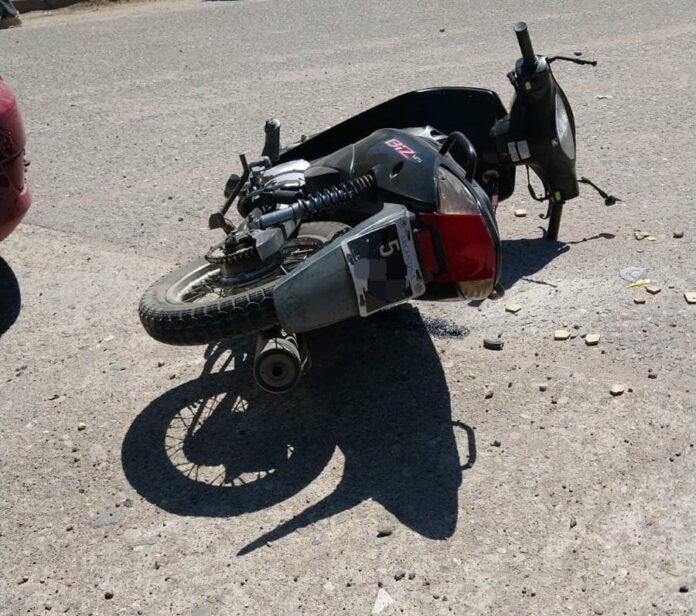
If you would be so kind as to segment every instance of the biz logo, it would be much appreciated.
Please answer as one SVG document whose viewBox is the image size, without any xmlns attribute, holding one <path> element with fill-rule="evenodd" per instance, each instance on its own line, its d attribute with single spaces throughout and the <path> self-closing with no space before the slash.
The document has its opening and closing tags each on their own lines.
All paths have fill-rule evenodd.
<svg viewBox="0 0 696 616">
<path fill-rule="evenodd" d="M 402 157 L 407 160 L 412 160 L 421 164 L 422 160 L 412 148 L 397 139 L 390 139 L 385 142 L 386 145 L 393 149 Z"/>
</svg>

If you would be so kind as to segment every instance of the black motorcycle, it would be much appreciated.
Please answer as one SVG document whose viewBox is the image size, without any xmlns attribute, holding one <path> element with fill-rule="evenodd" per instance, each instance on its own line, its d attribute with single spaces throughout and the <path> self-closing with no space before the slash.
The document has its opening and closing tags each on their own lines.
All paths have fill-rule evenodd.
<svg viewBox="0 0 696 616">
<path fill-rule="evenodd" d="M 514 193 L 516 166 L 532 169 L 545 188 L 538 200 L 548 201 L 546 239 L 557 240 L 564 203 L 580 194 L 576 174 L 576 130 L 572 110 L 550 67 L 555 60 L 597 64 L 575 57 L 544 57 L 534 53 L 525 22 L 514 26 L 522 56 L 508 76 L 516 92 L 509 114 L 495 91 L 455 86 L 407 92 L 285 149 L 280 146 L 280 124 L 276 119 L 267 121 L 262 158 L 252 163 L 241 157 L 243 172 L 228 179 L 223 208 L 210 217 L 210 227 L 222 229 L 226 236 L 203 257 L 180 268 L 152 285 L 143 295 L 138 311 L 148 335 L 167 344 L 194 345 L 253 335 L 259 336 L 253 372 L 260 387 L 275 394 L 290 390 L 309 364 L 303 333 L 358 316 L 364 317 L 409 299 L 446 300 L 483 299 L 500 293 L 501 244 L 494 214 L 499 203 Z M 236 228 L 226 215 L 234 202 L 243 221 Z"/>
</svg>

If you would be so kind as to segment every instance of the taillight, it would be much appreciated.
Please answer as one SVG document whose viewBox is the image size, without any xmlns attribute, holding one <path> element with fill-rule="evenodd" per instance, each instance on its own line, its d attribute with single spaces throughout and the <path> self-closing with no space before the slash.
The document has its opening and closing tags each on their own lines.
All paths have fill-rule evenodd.
<svg viewBox="0 0 696 616">
<path fill-rule="evenodd" d="M 468 299 L 483 299 L 489 296 L 495 284 L 497 261 L 496 246 L 482 213 L 479 198 L 468 184 L 443 166 L 437 171 L 439 203 L 437 213 L 420 213 L 419 218 L 425 228 L 417 235 L 419 251 L 423 268 L 430 273 L 436 282 L 448 282 L 454 284 L 460 297 Z"/>
</svg>

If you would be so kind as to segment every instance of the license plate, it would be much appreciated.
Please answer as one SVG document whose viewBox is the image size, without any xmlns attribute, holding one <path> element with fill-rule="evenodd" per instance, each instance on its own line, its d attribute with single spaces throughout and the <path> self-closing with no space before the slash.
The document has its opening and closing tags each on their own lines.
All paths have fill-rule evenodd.
<svg viewBox="0 0 696 616">
<path fill-rule="evenodd" d="M 350 269 L 358 301 L 360 315 L 364 317 L 377 311 L 422 294 L 425 290 L 408 218 L 405 216 L 380 228 L 368 231 L 363 235 L 345 241 L 342 245 L 344 253 Z"/>
</svg>

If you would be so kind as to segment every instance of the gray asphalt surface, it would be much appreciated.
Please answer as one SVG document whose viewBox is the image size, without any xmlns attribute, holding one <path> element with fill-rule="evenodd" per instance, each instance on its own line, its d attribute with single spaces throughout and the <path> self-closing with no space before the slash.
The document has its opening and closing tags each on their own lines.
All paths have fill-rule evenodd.
<svg viewBox="0 0 696 616">
<path fill-rule="evenodd" d="M 696 288 L 694 173 L 696 169 L 695 13 L 692 1 L 438 3 L 258 1 L 200 3 L 176 0 L 27 15 L 24 28 L 0 32 L 0 73 L 17 92 L 27 127 L 34 204 L 24 224 L 0 246 L 3 323 L 0 345 L 0 424 L 2 465 L 0 610 L 4 613 L 141 614 L 370 614 L 382 605 L 382 614 L 693 614 L 696 564 L 694 307 L 682 295 Z M 199 256 L 215 238 L 205 227 L 239 152 L 259 152 L 265 118 L 281 117 L 285 141 L 309 134 L 404 90 L 435 85 L 474 85 L 512 94 L 505 76 L 518 54 L 511 24 L 526 18 L 537 52 L 598 58 L 597 69 L 560 64 L 554 69 L 573 106 L 578 127 L 579 171 L 623 200 L 609 208 L 589 189 L 567 206 L 558 247 L 538 241 L 540 221 L 519 173 L 517 194 L 498 211 L 504 244 L 506 300 L 476 306 L 421 304 L 313 336 L 314 368 L 295 392 L 281 400 L 259 393 L 252 384 L 247 347 L 169 348 L 148 339 L 137 320 L 136 306 L 143 289 L 178 263 Z M 662 290 L 655 296 L 627 287 L 618 270 L 639 265 Z M 482 339 L 500 335 L 506 343 L 501 353 L 482 349 Z M 600 345 L 587 348 L 581 335 L 601 332 Z M 566 343 L 552 340 L 560 326 L 574 334 Z M 657 241 L 634 240 L 635 229 L 651 232 Z M 505 312 L 505 303 L 522 304 L 517 316 Z M 627 388 L 618 398 L 608 392 L 615 382 Z M 528 208 L 527 218 L 513 217 L 517 207 Z"/>
</svg>

